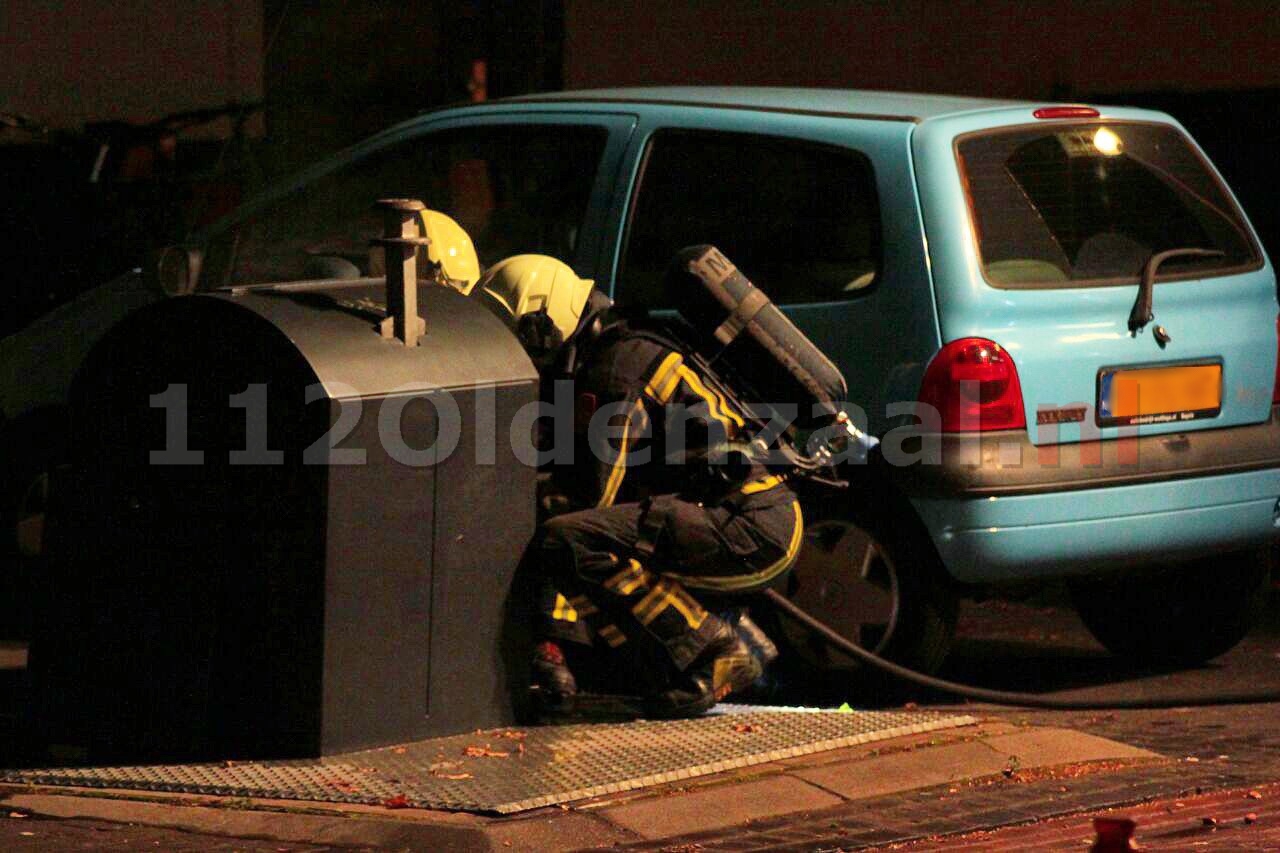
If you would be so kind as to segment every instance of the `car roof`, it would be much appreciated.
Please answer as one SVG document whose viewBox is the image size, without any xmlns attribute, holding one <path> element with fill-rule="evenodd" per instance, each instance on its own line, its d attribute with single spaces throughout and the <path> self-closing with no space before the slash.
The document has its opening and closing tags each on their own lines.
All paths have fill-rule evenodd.
<svg viewBox="0 0 1280 853">
<path fill-rule="evenodd" d="M 761 87 L 676 87 L 672 86 L 577 90 L 528 95 L 505 99 L 496 103 L 573 103 L 658 104 L 858 116 L 915 122 L 962 113 L 1043 105 L 1033 102 L 935 94 L 843 89 Z"/>
</svg>

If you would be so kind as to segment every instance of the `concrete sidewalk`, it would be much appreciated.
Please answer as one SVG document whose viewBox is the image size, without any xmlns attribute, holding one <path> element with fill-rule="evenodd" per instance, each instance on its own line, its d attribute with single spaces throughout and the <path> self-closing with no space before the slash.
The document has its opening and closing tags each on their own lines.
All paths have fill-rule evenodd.
<svg viewBox="0 0 1280 853">
<path fill-rule="evenodd" d="M 800 832 L 790 840 L 801 850 L 823 820 L 887 799 L 911 803 L 901 792 L 939 788 L 959 794 L 1008 783 L 1083 778 L 1127 771 L 1147 772 L 1173 764 L 1158 754 L 1071 730 L 1023 727 L 993 720 L 972 726 L 912 736 L 774 762 L 692 780 L 503 817 L 411 809 L 80 789 L 0 786 L 0 846 L 5 849 L 82 850 L 85 821 L 107 825 L 133 824 L 138 833 L 180 830 L 185 844 L 203 837 L 212 848 L 222 839 L 250 839 L 309 850 L 321 846 L 414 850 L 556 850 L 607 847 L 654 849 L 683 844 L 689 849 L 714 849 L 716 839 L 742 835 L 746 828 Z M 867 831 L 843 833 L 849 847 L 888 839 L 872 813 L 860 822 Z M 779 837 L 761 837 L 760 848 L 777 849 Z M 901 837 L 903 816 L 898 815 L 890 837 Z M 927 806 L 936 811 L 937 799 L 931 796 Z M 157 838 L 157 846 L 173 846 Z"/>
</svg>

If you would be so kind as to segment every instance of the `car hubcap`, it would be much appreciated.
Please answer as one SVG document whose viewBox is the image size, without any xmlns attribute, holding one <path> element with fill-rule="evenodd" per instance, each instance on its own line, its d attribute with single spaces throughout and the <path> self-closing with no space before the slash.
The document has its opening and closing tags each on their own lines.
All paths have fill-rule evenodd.
<svg viewBox="0 0 1280 853">
<path fill-rule="evenodd" d="M 864 529 L 845 521 L 823 521 L 809 525 L 804 545 L 792 574 L 790 598 L 799 606 L 827 624 L 839 633 L 875 653 L 883 652 L 892 639 L 897 627 L 900 605 L 900 588 L 897 570 L 889 554 L 877 540 Z M 851 664 L 847 656 L 833 652 L 798 626 L 788 625 L 786 631 L 796 648 L 813 661 L 825 666 Z"/>
</svg>

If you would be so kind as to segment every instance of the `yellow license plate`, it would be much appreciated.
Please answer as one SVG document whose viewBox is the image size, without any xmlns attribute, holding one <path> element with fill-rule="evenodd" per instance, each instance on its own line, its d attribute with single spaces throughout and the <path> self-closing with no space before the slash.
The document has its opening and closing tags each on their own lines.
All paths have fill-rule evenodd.
<svg viewBox="0 0 1280 853">
<path fill-rule="evenodd" d="M 1125 426 L 1179 422 L 1217 416 L 1221 410 L 1222 367 L 1219 363 L 1170 367 L 1106 369 L 1100 372 L 1098 384 L 1098 423 L 1102 426 Z"/>
</svg>

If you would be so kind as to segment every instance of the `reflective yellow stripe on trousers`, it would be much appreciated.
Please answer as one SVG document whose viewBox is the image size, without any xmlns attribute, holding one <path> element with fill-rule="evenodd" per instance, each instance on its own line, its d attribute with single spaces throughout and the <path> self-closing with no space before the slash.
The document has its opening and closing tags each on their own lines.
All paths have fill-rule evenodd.
<svg viewBox="0 0 1280 853">
<path fill-rule="evenodd" d="M 793 565 L 799 553 L 803 540 L 803 517 L 799 501 L 793 501 L 794 527 L 786 551 L 780 559 L 764 569 L 750 574 L 722 578 L 716 577 L 684 576 L 672 574 L 668 575 L 678 580 L 690 588 L 729 592 L 765 584 L 773 580 Z"/>
</svg>

